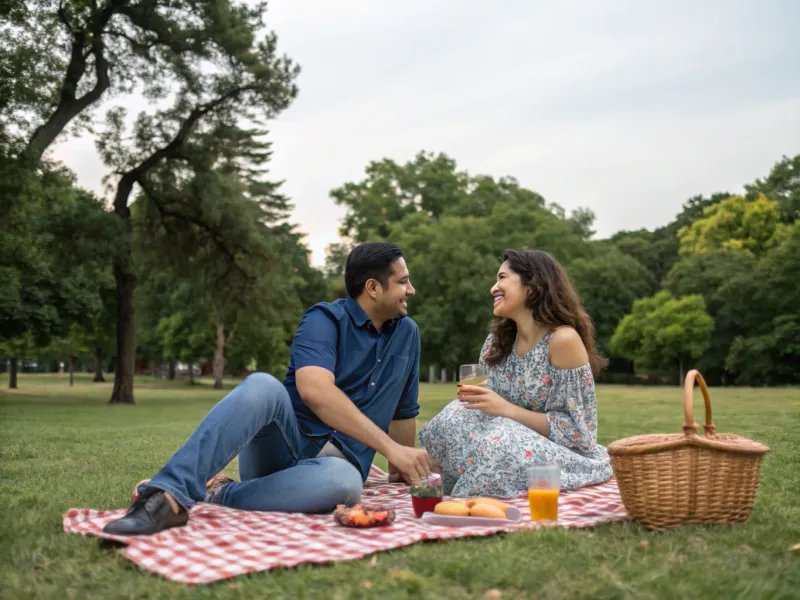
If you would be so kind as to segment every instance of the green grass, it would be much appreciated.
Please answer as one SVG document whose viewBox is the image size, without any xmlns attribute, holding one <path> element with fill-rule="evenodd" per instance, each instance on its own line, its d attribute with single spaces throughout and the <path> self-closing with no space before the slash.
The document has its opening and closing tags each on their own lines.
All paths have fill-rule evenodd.
<svg viewBox="0 0 800 600">
<path fill-rule="evenodd" d="M 800 389 L 711 389 L 718 431 L 738 433 L 768 444 L 773 450 L 765 459 L 758 499 L 747 524 L 713 528 L 691 527 L 664 534 L 651 533 L 629 523 L 576 531 L 552 530 L 420 544 L 357 561 L 255 574 L 207 586 L 187 587 L 144 572 L 96 540 L 62 533 L 61 514 L 69 507 L 116 508 L 126 506 L 133 483 L 152 474 L 184 440 L 205 413 L 224 394 L 205 385 L 190 387 L 182 383 L 142 380 L 136 392 L 137 406 L 107 406 L 111 383 L 94 385 L 82 374 L 71 389 L 65 377 L 23 375 L 18 392 L 6 390 L 7 380 L 0 378 L 0 497 L 2 501 L 0 560 L 0 598 L 326 598 L 480 598 L 493 588 L 509 598 L 800 598 L 800 551 L 790 550 L 800 539 Z M 677 388 L 635 388 L 604 386 L 599 388 L 600 438 L 603 443 L 634 434 L 679 431 L 682 420 L 681 393 Z M 431 417 L 455 394 L 453 385 L 422 387 L 420 424 Z"/>
</svg>

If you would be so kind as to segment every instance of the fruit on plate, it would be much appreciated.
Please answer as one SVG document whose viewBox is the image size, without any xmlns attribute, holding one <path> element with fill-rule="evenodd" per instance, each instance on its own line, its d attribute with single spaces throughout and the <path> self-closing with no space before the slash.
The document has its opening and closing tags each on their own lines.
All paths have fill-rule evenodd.
<svg viewBox="0 0 800 600">
<path fill-rule="evenodd" d="M 466 502 L 467 506 L 471 508 L 477 504 L 481 504 L 494 506 L 500 509 L 504 514 L 508 507 L 510 506 L 494 498 L 483 497 L 485 498 L 477 498 L 471 499 Z"/>
<path fill-rule="evenodd" d="M 505 511 L 493 505 L 487 504 L 475 504 L 469 508 L 469 515 L 476 517 L 506 519 Z"/>
<path fill-rule="evenodd" d="M 395 519 L 395 514 L 394 510 L 382 507 L 357 504 L 351 507 L 339 504 L 334 512 L 334 519 L 341 525 L 349 527 L 363 528 L 390 525 Z"/>
<path fill-rule="evenodd" d="M 470 510 L 466 504 L 466 503 L 458 501 L 445 501 L 438 503 L 434 509 L 435 514 L 451 516 L 469 516 Z"/>
</svg>

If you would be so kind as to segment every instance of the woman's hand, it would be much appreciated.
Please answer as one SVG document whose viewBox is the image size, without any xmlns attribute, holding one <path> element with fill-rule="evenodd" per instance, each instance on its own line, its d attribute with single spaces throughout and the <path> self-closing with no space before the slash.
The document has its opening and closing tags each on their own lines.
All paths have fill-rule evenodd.
<svg viewBox="0 0 800 600">
<path fill-rule="evenodd" d="M 494 416 L 509 417 L 513 405 L 495 392 L 488 388 L 480 386 L 464 385 L 459 385 L 459 391 L 457 397 L 459 400 L 466 403 L 464 407 L 470 409 L 477 409 L 487 415 Z"/>
</svg>

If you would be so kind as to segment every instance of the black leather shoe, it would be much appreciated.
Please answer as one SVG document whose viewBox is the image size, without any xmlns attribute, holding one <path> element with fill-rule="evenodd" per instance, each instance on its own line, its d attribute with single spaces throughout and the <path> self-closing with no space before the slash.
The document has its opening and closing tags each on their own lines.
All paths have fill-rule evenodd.
<svg viewBox="0 0 800 600">
<path fill-rule="evenodd" d="M 103 532 L 114 535 L 147 535 L 156 533 L 172 527 L 183 526 L 188 522 L 189 515 L 187 510 L 182 507 L 176 515 L 164 492 L 159 489 L 150 495 L 137 498 L 125 516 L 104 526 Z"/>
</svg>

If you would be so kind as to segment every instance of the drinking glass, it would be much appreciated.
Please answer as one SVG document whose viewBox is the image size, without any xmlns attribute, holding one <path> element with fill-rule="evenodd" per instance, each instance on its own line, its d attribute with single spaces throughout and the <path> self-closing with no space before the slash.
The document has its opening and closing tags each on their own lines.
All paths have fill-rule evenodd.
<svg viewBox="0 0 800 600">
<path fill-rule="evenodd" d="M 528 488 L 528 494 L 531 519 L 535 521 L 543 521 L 554 522 L 558 520 L 558 502 L 560 486 L 560 465 L 536 465 L 527 468 Z"/>
<path fill-rule="evenodd" d="M 486 385 L 488 378 L 488 370 L 485 365 L 477 364 L 466 364 L 459 367 L 459 382 L 464 385 L 475 385 L 479 386 Z"/>
<path fill-rule="evenodd" d="M 411 486 L 410 492 L 413 510 L 417 518 L 421 518 L 425 512 L 434 512 L 435 506 L 442 501 L 443 491 L 440 474 L 432 473 L 427 476 L 422 478 L 419 484 Z"/>
</svg>

